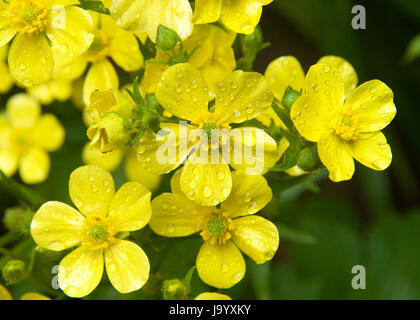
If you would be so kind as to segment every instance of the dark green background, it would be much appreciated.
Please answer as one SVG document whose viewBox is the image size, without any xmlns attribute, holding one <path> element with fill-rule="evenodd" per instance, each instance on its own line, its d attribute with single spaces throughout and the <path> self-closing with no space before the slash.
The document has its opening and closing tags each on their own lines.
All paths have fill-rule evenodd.
<svg viewBox="0 0 420 320">
<path fill-rule="evenodd" d="M 420 58 L 409 64 L 402 62 L 408 43 L 420 30 L 420 2 L 413 0 L 377 0 L 361 1 L 339 0 L 276 0 L 265 8 L 261 24 L 265 39 L 273 45 L 261 53 L 256 62 L 257 71 L 263 72 L 270 61 L 282 55 L 295 55 L 306 70 L 322 56 L 332 54 L 342 56 L 354 65 L 361 83 L 371 79 L 380 79 L 393 89 L 397 108 L 397 117 L 385 131 L 393 152 L 393 163 L 387 171 L 376 172 L 358 165 L 353 179 L 349 182 L 334 184 L 321 174 L 316 181 L 282 191 L 274 179 L 270 180 L 275 196 L 272 203 L 261 213 L 278 225 L 281 238 L 279 250 L 271 262 L 259 266 L 247 259 L 247 275 L 237 286 L 224 292 L 238 299 L 420 299 L 420 184 L 419 180 L 420 162 L 419 107 L 420 95 Z M 184 239 L 167 239 L 154 236 L 147 228 L 132 235 L 146 251 L 152 263 L 152 277 L 144 289 L 129 295 L 119 295 L 104 277 L 102 285 L 88 298 L 139 299 L 161 298 L 160 286 L 163 279 L 184 276 L 193 264 L 201 242 L 200 236 Z M 33 188 L 49 200 L 61 200 L 69 203 L 67 184 L 69 173 L 82 164 L 80 156 L 82 146 L 87 141 L 80 111 L 66 103 L 55 103 L 45 107 L 43 111 L 54 112 L 66 126 L 67 139 L 64 148 L 52 155 L 51 174 L 46 182 Z M 63 254 L 53 257 L 37 256 L 33 277 L 48 287 L 52 277 L 51 267 L 59 262 Z M 351 26 L 351 7 L 357 4 L 364 4 L 367 12 L 367 30 L 353 30 Z M 353 290 L 351 286 L 351 268 L 359 264 L 365 266 L 367 275 L 367 290 Z M 29 281 L 10 287 L 16 298 L 30 289 L 42 292 Z M 214 290 L 203 284 L 195 273 L 192 283 L 192 297 L 203 291 Z M 0 211 L 16 204 L 15 200 L 0 193 Z M 119 168 L 114 175 L 118 185 L 124 182 L 123 169 Z M 21 250 L 24 255 L 31 249 L 32 243 L 28 243 L 28 247 Z M 168 189 L 167 177 L 160 191 Z M 2 105 L 7 101 L 2 97 Z"/>
</svg>

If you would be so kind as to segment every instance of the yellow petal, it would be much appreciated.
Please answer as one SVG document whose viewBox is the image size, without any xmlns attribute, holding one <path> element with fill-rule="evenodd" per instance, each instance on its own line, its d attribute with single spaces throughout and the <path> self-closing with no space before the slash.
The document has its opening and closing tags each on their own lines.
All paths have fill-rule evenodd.
<svg viewBox="0 0 420 320">
<path fill-rule="evenodd" d="M 290 112 L 291 118 L 296 128 L 304 138 L 310 141 L 317 142 L 322 134 L 328 129 L 331 114 L 330 111 L 332 108 L 329 99 L 322 95 L 302 95 L 293 104 Z"/>
<path fill-rule="evenodd" d="M 40 119 L 36 125 L 33 132 L 33 137 L 35 142 L 46 150 L 50 152 L 54 151 L 60 148 L 64 141 L 65 135 L 65 131 L 63 127 L 56 117 L 52 114 L 44 114 Z"/>
<path fill-rule="evenodd" d="M 205 292 L 198 295 L 198 296 L 193 299 L 195 300 L 232 300 L 230 297 L 224 294 L 222 294 L 214 292 Z"/>
<path fill-rule="evenodd" d="M 110 208 L 110 212 L 108 216 L 112 221 L 112 226 L 119 231 L 126 231 L 126 232 L 138 230 L 142 228 L 150 221 L 152 210 L 150 203 L 151 197 L 151 192 L 141 184 L 136 182 L 127 182 L 117 191 L 111 202 Z"/>
<path fill-rule="evenodd" d="M 180 181 L 181 189 L 187 198 L 203 206 L 214 206 L 225 200 L 229 195 L 231 191 L 232 185 L 231 173 L 228 164 L 198 163 L 193 163 L 189 159 L 184 166 L 181 174 Z"/>
<path fill-rule="evenodd" d="M 0 47 L 4 46 L 11 41 L 16 34 L 17 33 L 17 29 L 12 25 L 7 23 L 5 23 L 3 16 L 1 20 L 0 18 Z"/>
<path fill-rule="evenodd" d="M 136 39 L 133 33 L 121 30 L 117 30 L 119 31 L 112 37 L 109 45 L 110 55 L 115 62 L 115 63 L 128 72 L 133 71 L 140 69 L 143 65 L 143 57 L 141 53 Z"/>
<path fill-rule="evenodd" d="M 336 135 L 332 133 L 326 133 L 320 137 L 318 144 L 318 151 L 321 162 L 325 165 L 329 172 L 329 177 L 332 181 L 337 182 L 351 179 L 353 175 L 354 171 L 354 163 L 352 155 L 347 143 Z"/>
<path fill-rule="evenodd" d="M 197 121 L 200 117 L 208 112 L 208 107 L 209 97 L 208 88 L 205 80 L 201 73 L 196 68 L 189 64 L 184 63 L 175 65 L 169 68 L 163 73 L 161 82 L 156 91 L 156 97 L 159 102 L 165 109 L 165 110 L 182 119 L 193 121 Z"/>
<path fill-rule="evenodd" d="M 82 159 L 85 164 L 97 166 L 102 168 L 110 172 L 115 170 L 120 164 L 122 160 L 123 156 L 123 151 L 119 149 L 114 150 L 110 152 L 104 153 L 101 152 L 96 149 L 90 147 L 88 142 L 84 147 L 82 153 Z"/>
<path fill-rule="evenodd" d="M 136 153 L 133 150 L 128 153 L 125 164 L 125 174 L 128 180 L 138 182 L 142 184 L 147 188 L 152 191 L 156 191 L 160 185 L 162 180 L 162 176 L 150 172 L 144 169 L 137 157 Z"/>
<path fill-rule="evenodd" d="M 52 10 L 52 22 L 48 27 L 45 32 L 51 41 L 53 48 L 58 50 L 64 54 L 72 57 L 80 55 L 86 51 L 90 46 L 94 38 L 93 29 L 93 23 L 91 15 L 87 11 L 75 6 L 74 6 L 64 8 L 64 12 L 61 10 Z"/>
<path fill-rule="evenodd" d="M 258 216 L 248 216 L 234 220 L 234 228 L 232 231 L 232 241 L 246 254 L 258 264 L 261 264 L 272 259 L 278 248 L 279 242 L 279 238 L 278 231 L 275 225 L 266 219 Z"/>
<path fill-rule="evenodd" d="M 91 217 L 105 217 L 108 212 L 110 204 L 114 196 L 115 190 L 113 178 L 109 172 L 101 168 L 90 165 L 86 165 L 78 168 L 72 172 L 69 182 L 69 193 L 73 202 L 84 215 Z"/>
<path fill-rule="evenodd" d="M 318 63 L 312 66 L 309 70 L 305 78 L 305 89 L 304 93 L 307 95 L 313 95 L 326 97 L 330 102 L 329 109 L 333 110 L 342 105 L 344 101 L 345 95 L 344 86 L 344 82 L 343 77 L 339 71 L 333 66 Z"/>
<path fill-rule="evenodd" d="M 164 193 L 152 200 L 152 208 L 153 214 L 149 224 L 150 228 L 157 234 L 168 237 L 181 237 L 193 234 L 201 230 L 200 226 L 203 216 L 211 209 L 199 206 L 182 195 L 170 193 Z"/>
<path fill-rule="evenodd" d="M 31 128 L 35 125 L 38 120 L 41 113 L 41 107 L 39 103 L 35 99 L 28 95 L 22 93 L 13 96 L 8 100 L 6 108 L 7 115 L 10 120 L 13 127 L 18 127 Z"/>
<path fill-rule="evenodd" d="M 50 80 L 52 74 L 54 62 L 52 53 L 47 40 L 43 34 L 29 36 L 29 35 L 19 33 L 12 42 L 9 52 L 9 56 L 8 60 L 9 64 L 10 72 L 15 79 L 21 84 L 26 87 L 42 84 Z"/>
<path fill-rule="evenodd" d="M 86 69 L 88 62 L 87 58 L 84 55 L 80 56 L 72 57 L 67 54 L 63 54 L 60 50 L 56 49 L 52 49 L 55 64 L 54 66 L 53 73 L 54 79 L 66 80 L 67 81 L 72 81 L 80 77 Z"/>
<path fill-rule="evenodd" d="M 291 56 L 284 56 L 278 58 L 270 63 L 266 70 L 265 75 L 267 82 L 275 97 L 280 103 L 283 98 L 285 91 L 289 85 L 291 87 L 296 91 L 300 91 L 304 88 L 304 83 L 305 75 L 300 63 L 295 57 Z"/>
<path fill-rule="evenodd" d="M 29 292 L 24 294 L 23 294 L 20 299 L 21 300 L 51 300 L 50 298 L 44 295 L 37 293 L 33 292 Z"/>
<path fill-rule="evenodd" d="M 89 294 L 97 287 L 101 280 L 103 273 L 104 265 L 103 250 L 91 250 L 87 247 L 81 246 L 65 256 L 63 260 L 60 263 L 58 271 L 58 280 L 60 288 L 69 296 L 75 298 L 83 297 Z"/>
<path fill-rule="evenodd" d="M 158 85 L 161 79 L 163 73 L 168 67 L 167 65 L 151 63 L 145 63 L 145 72 L 141 82 L 141 87 L 142 93 L 155 93 Z M 156 57 L 150 61 L 163 61 L 167 59 L 167 58 L 163 51 L 158 50 Z"/>
<path fill-rule="evenodd" d="M 324 56 L 317 62 L 337 69 L 343 77 L 345 89 L 345 96 L 347 96 L 356 88 L 358 81 L 358 77 L 353 67 L 349 62 L 344 59 L 340 57 L 334 56 Z"/>
<path fill-rule="evenodd" d="M 222 11 L 222 0 L 196 0 L 195 5 L 193 20 L 194 24 L 205 24 L 214 22 L 218 21 Z"/>
<path fill-rule="evenodd" d="M 0 300 L 13 300 L 12 296 L 11 295 L 7 289 L 2 285 L 0 283 Z"/>
<path fill-rule="evenodd" d="M 15 173 L 18 167 L 18 163 L 19 157 L 18 153 L 14 152 L 13 150 L 7 149 L 0 149 L 0 170 L 2 170 L 5 175 L 10 177 L 11 176 Z"/>
<path fill-rule="evenodd" d="M 81 241 L 85 218 L 75 209 L 63 203 L 55 201 L 51 201 L 42 205 L 34 215 L 31 225 L 31 234 L 37 245 L 48 250 L 59 251 L 78 245 Z"/>
<path fill-rule="evenodd" d="M 128 293 L 140 289 L 147 281 L 149 277 L 150 267 L 148 258 L 142 249 L 136 244 L 132 242 L 124 240 L 118 240 L 105 251 L 105 260 L 108 277 L 115 289 L 121 293 Z"/>
<path fill-rule="evenodd" d="M 0 87 L 0 93 L 3 94 L 8 93 L 13 86 L 14 82 L 14 80 L 9 71 L 8 65 L 1 60 L 0 63 L 0 72 L 1 76 Z"/>
<path fill-rule="evenodd" d="M 208 241 L 204 242 L 197 257 L 196 264 L 198 274 L 202 281 L 216 288 L 230 288 L 244 278 L 246 266 L 242 254 L 233 242 L 229 240 L 224 245 L 212 244 Z"/>
<path fill-rule="evenodd" d="M 237 33 L 250 34 L 253 32 L 259 21 L 261 17 L 262 11 L 262 6 L 260 1 L 240 0 L 242 1 L 223 1 L 223 6 L 221 16 L 221 20 L 225 26 Z"/>
<path fill-rule="evenodd" d="M 356 141 L 350 141 L 349 145 L 351 149 L 353 157 L 358 161 L 364 165 L 372 169 L 377 170 L 383 170 L 387 168 L 391 163 L 392 159 L 392 154 L 391 149 L 387 142 L 386 138 L 382 132 L 376 132 L 369 134 L 360 134 Z"/>
<path fill-rule="evenodd" d="M 282 127 L 283 129 L 287 129 L 285 125 L 274 111 L 273 108 L 268 108 L 267 110 L 263 112 L 260 116 L 256 117 L 257 120 L 267 127 L 270 127 L 272 119 L 274 121 L 274 125 L 278 127 Z"/>
<path fill-rule="evenodd" d="M 119 81 L 118 76 L 112 64 L 106 59 L 99 60 L 101 61 L 93 63 L 89 70 L 84 83 L 83 90 L 83 98 L 85 105 L 90 105 L 90 100 L 91 94 L 96 90 L 102 91 L 113 90 L 117 90 L 119 86 Z"/>
<path fill-rule="evenodd" d="M 172 193 L 174 193 L 185 196 L 181 189 L 180 178 L 181 178 L 182 168 L 180 168 L 174 173 L 171 179 L 170 184 Z"/>
<path fill-rule="evenodd" d="M 229 212 L 231 217 L 235 217 L 253 214 L 259 211 L 267 205 L 272 200 L 272 192 L 265 178 L 260 175 L 248 175 L 232 172 L 232 190 L 228 198 L 221 204 L 222 211 Z"/>
<path fill-rule="evenodd" d="M 346 100 L 345 105 L 351 107 L 353 111 L 357 114 L 360 122 L 360 132 L 373 132 L 381 130 L 389 124 L 396 115 L 396 108 L 393 99 L 393 91 L 385 84 L 378 80 L 372 80 L 362 84 L 354 90 Z"/>
<path fill-rule="evenodd" d="M 241 127 L 243 128 L 238 128 L 231 131 L 230 154 L 230 165 L 236 170 L 243 173 L 251 175 L 263 174 L 276 164 L 278 157 L 277 145 L 274 139 L 263 130 L 261 129 L 249 127 Z"/>
<path fill-rule="evenodd" d="M 254 72 L 245 72 L 238 70 L 227 76 L 217 87 L 216 92 L 215 116 L 228 123 L 240 123 L 255 118 L 268 108 L 269 108 L 273 100 L 273 95 L 270 90 L 265 79 L 261 74 Z"/>
<path fill-rule="evenodd" d="M 48 154 L 42 148 L 35 147 L 25 152 L 20 161 L 19 168 L 20 175 L 23 181 L 28 184 L 36 184 L 45 181 L 48 176 L 50 169 L 50 158 Z"/>
<path fill-rule="evenodd" d="M 136 148 L 138 160 L 143 168 L 150 172 L 157 174 L 165 174 L 170 172 L 179 166 L 187 157 L 189 146 L 184 144 L 188 139 L 188 127 L 186 126 L 175 124 L 162 123 L 161 128 L 165 131 L 165 135 L 157 134 L 154 133 L 150 130 L 146 131 L 140 142 Z"/>
</svg>

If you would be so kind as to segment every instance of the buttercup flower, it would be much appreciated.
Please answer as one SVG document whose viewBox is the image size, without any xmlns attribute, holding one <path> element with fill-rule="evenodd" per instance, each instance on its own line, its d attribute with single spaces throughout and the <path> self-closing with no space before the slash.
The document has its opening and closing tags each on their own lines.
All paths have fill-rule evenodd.
<svg viewBox="0 0 420 320">
<path fill-rule="evenodd" d="M 1 47 L 0 48 L 0 93 L 3 94 L 9 92 L 12 87 L 14 83 L 14 80 L 9 71 L 8 65 L 7 64 L 5 60 L 6 60 L 8 52 L 8 46 L 3 46 Z"/>
<path fill-rule="evenodd" d="M 266 5 L 272 2 L 274 0 L 196 0 L 193 21 L 196 24 L 206 24 L 215 22 L 219 20 L 228 28 L 236 33 L 251 34 L 257 25 L 261 17 L 262 11 L 262 6 Z"/>
<path fill-rule="evenodd" d="M 134 31 L 138 34 L 146 33 L 154 43 L 156 41 L 157 31 L 160 24 L 175 31 L 182 39 L 186 39 L 191 33 L 193 28 L 192 21 L 192 9 L 188 0 L 106 0 L 104 2 L 110 10 L 112 16 L 116 21 L 118 25 L 124 29 Z"/>
<path fill-rule="evenodd" d="M 101 280 L 105 264 L 108 277 L 113 286 L 121 293 L 126 293 L 140 289 L 148 281 L 150 267 L 148 258 L 142 249 L 134 243 L 120 238 L 120 233 L 135 231 L 144 227 L 149 221 L 151 216 L 150 191 L 137 182 L 127 182 L 115 193 L 114 182 L 111 175 L 103 169 L 93 166 L 85 166 L 77 169 L 71 174 L 69 184 L 70 197 L 80 212 L 61 202 L 51 201 L 44 204 L 35 214 L 31 226 L 31 233 L 34 240 L 40 247 L 54 251 L 59 251 L 78 246 L 61 261 L 58 271 L 58 280 L 60 287 L 69 297 L 82 297 L 87 295 L 95 289 Z"/>
<path fill-rule="evenodd" d="M 127 72 L 131 72 L 140 69 L 143 65 L 143 58 L 134 34 L 119 28 L 111 17 L 103 14 L 92 13 L 95 28 L 93 32 L 94 39 L 91 45 L 83 55 L 76 57 L 64 55 L 59 51 L 54 50 L 54 54 L 57 64 L 54 73 L 58 79 L 70 80 L 74 80 L 80 77 L 91 62 L 91 65 L 85 79 L 83 89 L 83 100 L 85 105 L 89 105 L 91 93 L 96 90 L 115 90 L 119 88 L 119 81 L 117 73 L 110 60 L 110 58 L 119 66 Z"/>
<path fill-rule="evenodd" d="M 266 205 L 272 198 L 272 192 L 263 176 L 251 176 L 232 172 L 232 191 L 227 199 L 221 204 L 220 208 L 200 206 L 186 198 L 181 190 L 180 179 L 182 173 L 178 171 L 173 177 L 171 183 L 172 193 L 165 193 L 159 196 L 152 201 L 153 216 L 150 222 L 150 226 L 154 232 L 162 236 L 171 237 L 179 237 L 188 236 L 197 232 L 203 237 L 204 242 L 197 256 L 196 265 L 199 276 L 205 283 L 218 288 L 230 288 L 241 280 L 245 273 L 245 262 L 240 251 L 241 250 L 257 263 L 261 264 L 271 259 L 277 250 L 279 242 L 278 232 L 276 226 L 264 218 L 254 215 Z"/>
<path fill-rule="evenodd" d="M 59 50 L 64 54 L 71 56 L 76 56 L 86 51 L 93 41 L 92 26 L 92 19 L 86 11 L 76 6 L 80 2 L 73 0 L 11 0 L 0 2 L 0 47 L 12 41 L 9 52 L 9 66 L 12 76 L 21 84 L 27 87 L 44 83 L 50 79 L 54 64 L 54 60 L 50 46 Z"/>
<path fill-rule="evenodd" d="M 208 87 L 204 78 L 198 70 L 189 64 L 177 64 L 165 71 L 156 92 L 156 97 L 165 110 L 179 118 L 189 120 L 192 124 L 185 127 L 179 124 L 161 123 L 161 128 L 173 133 L 165 137 L 156 135 L 152 132 L 146 132 L 139 144 L 137 151 L 139 160 L 146 169 L 158 174 L 168 173 L 176 168 L 190 155 L 183 168 L 181 178 L 181 188 L 188 198 L 202 205 L 216 205 L 224 200 L 229 196 L 232 186 L 232 181 L 228 161 L 233 168 L 251 174 L 261 174 L 263 169 L 271 167 L 277 159 L 276 142 L 262 130 L 255 128 L 243 128 L 231 129 L 230 124 L 235 123 L 241 123 L 255 117 L 270 106 L 273 98 L 263 76 L 257 73 L 247 73 L 240 71 L 233 72 L 217 85 L 215 106 L 209 111 L 209 103 L 210 99 Z M 231 149 L 227 156 L 221 152 L 217 154 L 217 158 L 207 159 L 205 154 L 215 153 L 210 150 L 220 150 L 227 145 L 226 139 L 231 139 L 241 136 L 241 144 L 235 143 L 230 144 Z M 173 146 L 177 152 L 169 154 L 167 161 L 162 161 L 160 151 L 163 144 Z M 249 156 L 243 153 L 248 149 L 255 150 L 257 144 L 263 147 L 262 154 L 258 154 L 251 166 Z M 191 144 L 185 145 L 181 142 L 189 140 L 187 136 L 194 129 L 200 133 L 199 137 L 192 138 Z M 219 137 L 219 133 L 225 130 L 230 133 L 230 138 Z M 241 161 L 234 161 L 234 154 L 242 156 Z M 232 158 L 223 160 L 223 156 Z M 201 137 L 208 138 L 203 142 Z"/>
<path fill-rule="evenodd" d="M 33 292 L 29 292 L 24 294 L 23 294 L 20 299 L 21 300 L 51 300 L 50 298 L 44 295 L 37 293 Z M 0 300 L 13 300 L 13 298 L 9 291 L 2 285 L 0 283 Z"/>
<path fill-rule="evenodd" d="M 318 153 L 321 160 L 328 170 L 330 179 L 335 182 L 351 179 L 355 170 L 353 158 L 366 166 L 375 170 L 384 170 L 390 165 L 392 158 L 391 150 L 381 130 L 389 124 L 397 113 L 393 100 L 393 93 L 389 87 L 379 80 L 372 80 L 364 83 L 355 89 L 356 81 L 350 81 L 348 76 L 343 77 L 344 72 L 338 68 L 321 62 L 311 67 L 305 79 L 304 90 L 302 94 L 293 105 L 291 111 L 291 117 L 299 133 L 306 139 L 318 143 Z"/>
<path fill-rule="evenodd" d="M 216 85 L 235 69 L 236 62 L 232 45 L 235 39 L 236 33 L 225 31 L 216 26 L 210 25 L 196 25 L 190 37 L 183 41 L 183 47 L 189 53 L 196 50 L 188 62 L 195 67 L 200 70 L 207 82 L 211 93 L 215 92 Z M 150 63 L 146 63 L 145 73 L 141 84 L 142 90 L 147 93 L 154 93 L 161 79 L 162 73 L 169 67 L 166 65 Z M 158 49 L 156 58 L 151 61 L 166 61 L 168 57 L 164 51 Z"/>
<path fill-rule="evenodd" d="M 32 184 L 43 182 L 47 177 L 50 169 L 50 159 L 47 152 L 52 152 L 58 150 L 64 142 L 65 132 L 61 124 L 54 115 L 50 114 L 41 115 L 41 105 L 33 98 L 24 94 L 19 94 L 12 97 L 7 103 L 5 116 L 0 115 L 0 169 L 8 176 L 13 175 L 19 167 L 20 176 L 25 183 Z"/>
<path fill-rule="evenodd" d="M 195 300 L 232 300 L 230 297 L 224 294 L 222 294 L 214 292 L 205 292 L 198 295 L 198 296 L 193 299 Z"/>
</svg>

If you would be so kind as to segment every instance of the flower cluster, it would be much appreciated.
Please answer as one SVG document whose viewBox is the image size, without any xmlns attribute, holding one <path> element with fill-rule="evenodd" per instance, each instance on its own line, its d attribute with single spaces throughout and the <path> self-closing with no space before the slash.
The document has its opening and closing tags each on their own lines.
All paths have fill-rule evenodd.
<svg viewBox="0 0 420 320">
<path fill-rule="evenodd" d="M 46 181 L 50 170 L 49 152 L 57 151 L 65 141 L 65 129 L 53 113 L 42 114 L 41 104 L 70 100 L 81 109 L 89 141 L 80 152 L 85 165 L 74 169 L 69 179 L 69 195 L 76 209 L 62 202 L 50 201 L 36 208 L 30 227 L 30 233 L 39 251 L 56 252 L 67 250 L 58 267 L 58 285 L 68 297 L 88 296 L 101 282 L 105 270 L 110 283 L 120 294 L 140 290 L 152 276 L 148 251 L 139 247 L 140 237 L 131 234 L 149 225 L 153 239 L 200 235 L 203 241 L 194 265 L 201 281 L 220 290 L 231 288 L 245 277 L 246 264 L 242 252 L 259 265 L 274 258 L 279 245 L 279 235 L 276 225 L 263 216 L 263 208 L 274 198 L 267 173 L 291 176 L 313 175 L 326 168 L 332 181 L 337 182 L 351 179 L 355 170 L 354 159 L 373 170 L 384 170 L 390 165 L 393 154 L 382 131 L 397 114 L 391 89 L 378 79 L 358 85 L 357 73 L 349 62 L 337 56 L 324 56 L 305 73 L 297 59 L 290 56 L 280 57 L 269 64 L 264 75 L 253 71 L 252 66 L 257 53 L 265 47 L 258 24 L 264 7 L 273 0 L 196 0 L 193 8 L 188 0 L 109 0 L 101 1 L 51 0 L 11 0 L 0 3 L 0 92 L 6 94 L 16 85 L 14 93 L 7 102 L 5 112 L 0 113 L 0 179 L 10 179 L 18 170 L 23 183 L 36 184 Z M 190 276 L 183 280 L 169 281 L 163 286 L 164 297 L 186 298 L 189 294 Z M 119 167 L 124 158 L 127 181 L 116 192 L 111 172 Z M 219 293 L 202 293 L 195 299 L 231 299 Z M 171 174 L 170 191 L 160 187 L 163 176 Z M 0 285 L 0 295 L 11 298 L 7 290 Z M 47 298 L 30 294 L 26 298 Z M 162 191 L 153 197 L 151 191 Z"/>
</svg>

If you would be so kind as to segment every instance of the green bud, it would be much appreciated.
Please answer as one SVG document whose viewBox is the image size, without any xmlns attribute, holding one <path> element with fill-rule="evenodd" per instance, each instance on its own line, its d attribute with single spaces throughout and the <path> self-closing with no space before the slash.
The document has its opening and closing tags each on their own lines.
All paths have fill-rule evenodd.
<svg viewBox="0 0 420 320">
<path fill-rule="evenodd" d="M 156 43 L 159 48 L 165 51 L 172 50 L 180 39 L 177 33 L 174 31 L 162 25 L 159 25 L 157 33 Z"/>
<path fill-rule="evenodd" d="M 286 109 L 290 110 L 293 104 L 301 94 L 300 92 L 296 91 L 292 88 L 289 86 L 288 86 L 285 91 L 284 96 L 283 94 L 282 104 Z"/>
<path fill-rule="evenodd" d="M 104 115 L 101 119 L 91 126 L 89 128 L 87 132 L 88 137 L 91 141 L 91 146 L 102 152 L 108 152 L 117 149 L 123 149 L 131 139 L 130 129 L 131 131 L 131 125 L 130 121 L 126 118 L 121 116 L 117 113 L 113 112 L 109 112 Z"/>
<path fill-rule="evenodd" d="M 165 280 L 163 283 L 163 296 L 165 300 L 184 300 L 188 298 L 188 295 L 190 290 L 189 286 L 185 281 L 178 279 L 173 279 L 169 280 Z"/>
<path fill-rule="evenodd" d="M 242 52 L 245 56 L 251 56 L 256 55 L 260 49 L 263 43 L 263 36 L 260 28 L 258 27 L 256 28 L 255 28 L 254 32 L 248 35 L 245 35 L 241 36 L 240 41 Z"/>
<path fill-rule="evenodd" d="M 144 126 L 148 128 L 150 128 L 155 126 L 160 123 L 156 113 L 152 111 L 146 111 L 143 116 L 142 121 Z"/>
<path fill-rule="evenodd" d="M 6 210 L 4 216 L 3 221 L 5 225 L 8 230 L 17 232 L 23 235 L 28 235 L 30 232 L 30 227 L 33 215 L 33 211 L 18 207 L 13 207 L 15 208 L 10 208 Z"/>
<path fill-rule="evenodd" d="M 298 158 L 297 164 L 302 170 L 307 171 L 312 171 L 317 169 L 320 167 L 321 163 L 318 155 L 316 146 L 310 146 L 312 147 L 307 147 L 301 150 L 301 151 Z"/>
<path fill-rule="evenodd" d="M 10 260 L 3 266 L 2 271 L 2 275 L 8 285 L 16 284 L 22 281 L 25 277 L 26 271 L 25 264 L 23 261 L 17 260 Z"/>
</svg>

